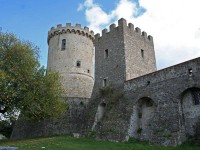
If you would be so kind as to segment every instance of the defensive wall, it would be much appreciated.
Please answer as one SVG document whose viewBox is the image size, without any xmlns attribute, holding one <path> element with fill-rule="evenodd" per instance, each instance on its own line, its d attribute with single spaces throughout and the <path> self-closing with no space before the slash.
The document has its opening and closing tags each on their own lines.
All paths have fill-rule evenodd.
<svg viewBox="0 0 200 150">
<path fill-rule="evenodd" d="M 94 135 L 98 139 L 121 141 L 127 140 L 131 137 L 166 146 L 175 146 L 184 142 L 187 138 L 196 134 L 200 134 L 200 73 L 200 58 L 198 58 L 157 71 L 156 70 L 153 36 L 147 36 L 146 32 L 142 32 L 138 27 L 134 28 L 133 24 L 127 24 L 125 19 L 120 19 L 117 26 L 113 23 L 110 27 L 110 31 L 104 29 L 101 37 L 98 33 L 93 38 L 93 32 L 89 32 L 88 28 L 81 29 L 80 25 L 72 26 L 68 23 L 65 28 L 58 24 L 57 28 L 51 28 L 48 34 L 49 51 L 48 60 L 48 68 L 60 72 L 64 79 L 63 82 L 65 88 L 70 94 L 66 100 L 69 105 L 69 109 L 61 119 L 54 120 L 50 119 L 37 122 L 31 121 L 18 120 L 12 134 L 12 138 L 20 138 L 49 135 L 62 134 L 70 134 L 74 133 L 84 135 Z M 92 76 L 93 68 L 92 55 L 93 41 L 95 46 L 95 77 Z M 62 40 L 66 38 L 66 45 L 64 50 L 62 50 Z M 77 60 L 81 61 L 81 67 L 77 67 Z M 86 75 L 90 80 L 85 80 Z M 92 70 L 88 72 L 88 67 Z M 95 83 L 93 88 L 94 78 Z M 75 87 L 72 85 L 79 85 Z"/>
</svg>

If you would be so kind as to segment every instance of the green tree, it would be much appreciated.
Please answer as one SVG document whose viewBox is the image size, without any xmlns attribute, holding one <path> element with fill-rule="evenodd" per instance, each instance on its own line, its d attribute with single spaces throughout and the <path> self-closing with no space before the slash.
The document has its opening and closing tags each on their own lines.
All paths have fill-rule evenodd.
<svg viewBox="0 0 200 150">
<path fill-rule="evenodd" d="M 47 75 L 44 68 L 40 66 L 38 59 L 39 57 L 39 52 L 38 48 L 29 42 L 20 40 L 15 37 L 15 35 L 7 33 L 0 33 L 0 113 L 7 117 L 13 116 L 16 112 L 20 112 L 22 117 L 30 119 L 43 119 L 51 117 L 57 117 L 64 113 L 67 107 L 65 102 L 61 99 L 62 95 L 62 87 L 59 81 L 60 78 L 58 73 L 48 71 Z"/>
</svg>

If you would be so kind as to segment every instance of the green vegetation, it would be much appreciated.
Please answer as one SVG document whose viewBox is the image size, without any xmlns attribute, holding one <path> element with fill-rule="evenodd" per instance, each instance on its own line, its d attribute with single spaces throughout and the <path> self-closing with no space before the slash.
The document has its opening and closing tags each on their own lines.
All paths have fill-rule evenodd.
<svg viewBox="0 0 200 150">
<path fill-rule="evenodd" d="M 200 147 L 196 146 L 182 145 L 175 148 L 173 147 L 167 147 L 155 146 L 150 144 L 146 142 L 140 142 L 136 140 L 132 139 L 128 142 L 120 143 L 105 141 L 97 141 L 93 139 L 85 138 L 75 138 L 67 136 L 58 136 L 56 137 L 40 138 L 34 139 L 20 140 L 10 141 L 8 140 L 0 141 L 0 145 L 7 146 L 15 146 L 19 148 L 21 150 L 42 150 L 40 149 L 54 150 L 58 149 L 59 150 L 95 150 L 145 150 L 199 150 L 200 148 Z"/>
<path fill-rule="evenodd" d="M 119 91 L 119 90 L 117 91 L 113 89 L 114 85 L 113 83 L 110 83 L 110 85 L 105 87 L 100 88 L 99 90 L 101 98 L 102 98 L 106 99 L 107 105 L 108 103 L 107 108 L 109 110 L 111 110 L 113 106 L 117 104 L 118 103 L 120 99 L 124 98 L 124 91 Z"/>
<path fill-rule="evenodd" d="M 60 78 L 58 73 L 55 73 L 51 71 L 46 72 L 45 67 L 40 67 L 39 60 L 39 49 L 30 42 L 19 40 L 15 35 L 8 33 L 0 33 L 0 122 L 0 127 L 9 130 L 7 133 L 10 133 L 10 127 L 6 123 L 2 121 L 2 116 L 8 119 L 8 123 L 12 124 L 14 117 L 21 113 L 20 117 L 25 119 L 40 120 L 51 117 L 56 118 L 60 116 L 66 111 L 66 103 L 61 99 L 62 95 L 62 87 L 59 81 Z"/>
</svg>

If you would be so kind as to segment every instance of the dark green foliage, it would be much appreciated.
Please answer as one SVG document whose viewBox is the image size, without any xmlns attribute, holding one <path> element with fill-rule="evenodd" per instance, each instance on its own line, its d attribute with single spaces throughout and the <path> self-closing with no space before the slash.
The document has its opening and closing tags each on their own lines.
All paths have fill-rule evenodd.
<svg viewBox="0 0 200 150">
<path fill-rule="evenodd" d="M 107 102 L 111 105 L 109 106 L 114 105 L 118 102 L 119 99 L 123 98 L 124 94 L 124 92 L 122 91 L 114 91 L 113 86 L 113 84 L 110 84 L 109 86 L 101 88 L 99 90 L 101 97 L 107 99 Z"/>
<path fill-rule="evenodd" d="M 49 71 L 46 75 L 46 70 L 40 66 L 38 59 L 39 48 L 35 46 L 29 42 L 19 40 L 13 34 L 5 33 L 0 33 L 0 114 L 3 114 L 4 117 L 9 118 L 17 114 L 15 112 L 21 112 L 22 116 L 27 119 L 36 119 L 38 120 L 51 117 L 57 117 L 61 115 L 66 109 L 66 105 L 61 99 L 62 94 L 62 90 L 61 85 L 59 81 L 59 74 Z"/>
<path fill-rule="evenodd" d="M 99 90 L 100 94 L 102 97 L 106 97 L 109 96 L 109 98 L 112 93 L 113 95 L 113 89 L 112 85 L 109 86 L 100 88 Z"/>
<path fill-rule="evenodd" d="M 12 132 L 13 127 L 15 122 L 15 118 L 10 118 L 10 120 L 4 120 L 0 121 L 0 133 L 4 135 L 6 138 L 10 138 L 10 136 Z"/>
</svg>

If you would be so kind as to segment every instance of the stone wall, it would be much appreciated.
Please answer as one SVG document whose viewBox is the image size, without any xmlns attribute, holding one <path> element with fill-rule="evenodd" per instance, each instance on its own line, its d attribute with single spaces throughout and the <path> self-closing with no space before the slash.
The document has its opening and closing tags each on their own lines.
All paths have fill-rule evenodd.
<svg viewBox="0 0 200 150">
<path fill-rule="evenodd" d="M 149 35 L 147 37 L 147 34 L 144 30 L 141 34 L 141 29 L 137 27 L 134 30 L 134 25 L 131 23 L 127 24 L 129 25 L 127 26 L 126 20 L 121 19 L 121 24 L 125 25 L 124 26 L 124 47 L 125 53 L 126 73 L 126 80 L 128 80 L 147 74 L 156 71 L 156 64 L 154 48 L 153 37 Z"/>
<path fill-rule="evenodd" d="M 89 99 L 83 98 L 68 98 L 67 101 L 69 105 L 69 108 L 64 115 L 57 119 L 49 119 L 37 121 L 38 120 L 25 120 L 21 118 L 16 122 L 14 129 L 11 136 L 12 139 L 29 138 L 41 136 L 59 135 L 64 134 L 69 134 L 78 133 L 81 135 L 86 134 L 84 133 L 88 130 L 86 124 L 86 116 Z"/>
<path fill-rule="evenodd" d="M 100 36 L 99 34 L 95 35 L 95 85 L 93 90 L 93 64 L 92 60 L 93 54 L 93 33 L 87 28 L 81 29 L 79 24 L 73 27 L 68 23 L 65 28 L 59 25 L 56 29 L 52 28 L 48 36 L 49 47 L 48 68 L 60 72 L 63 79 L 63 84 L 68 95 L 69 110 L 59 120 L 30 121 L 18 120 L 12 134 L 12 138 L 20 138 L 49 135 L 77 133 L 83 135 L 87 135 L 91 132 L 95 133 L 97 139 L 120 141 L 127 140 L 132 137 L 167 146 L 175 146 L 182 143 L 190 136 L 194 135 L 196 131 L 200 131 L 199 122 L 200 124 L 200 57 L 162 70 L 156 71 L 154 50 L 153 45 L 153 38 L 144 32 L 141 33 L 139 28 L 134 28 L 132 24 L 127 25 L 125 19 L 119 19 L 118 26 L 111 24 L 109 33 L 105 28 Z M 99 90 L 108 90 L 110 85 L 113 89 L 105 97 Z M 62 51 L 62 39 L 66 39 L 66 49 Z M 81 61 L 80 68 L 76 66 L 77 60 Z"/>
<path fill-rule="evenodd" d="M 146 32 L 141 32 L 140 28 L 134 28 L 133 24 L 129 23 L 128 27 L 126 20 L 122 18 L 118 22 L 118 27 L 114 24 L 110 25 L 109 30 L 105 29 L 102 32 L 102 37 L 99 33 L 95 35 L 95 89 L 93 92 L 104 86 L 105 79 L 108 85 L 110 81 L 116 85 L 121 84 L 125 81 L 134 78 L 138 77 L 142 75 L 156 71 L 156 65 L 154 48 L 153 41 L 153 37 L 149 35 L 148 38 Z"/>
<path fill-rule="evenodd" d="M 200 105 L 195 105 L 192 97 L 188 98 L 188 94 L 184 92 L 191 88 L 200 89 L 200 58 L 198 58 L 193 60 L 180 64 L 146 75 L 137 78 L 132 80 L 126 81 L 124 89 L 126 93 L 126 97 L 131 101 L 133 101 L 133 108 L 128 133 L 130 137 L 138 137 L 143 140 L 146 140 L 145 136 L 149 137 L 149 141 L 167 146 L 171 145 L 172 146 L 182 143 L 189 135 L 194 135 L 195 126 L 198 121 L 200 121 Z M 138 114 L 138 102 L 143 98 L 148 98 L 152 100 L 154 104 L 155 110 L 154 115 L 148 122 L 144 123 L 148 125 L 148 126 L 141 129 L 138 128 L 140 114 Z M 148 120 L 149 117 L 143 119 Z M 150 110 L 145 110 L 148 111 L 150 114 Z M 190 122 L 190 124 L 187 123 Z M 148 130 L 145 129 L 148 128 Z"/>
<path fill-rule="evenodd" d="M 94 69 L 93 64 L 94 64 L 93 60 L 94 56 L 94 46 L 93 44 L 94 34 L 91 30 L 91 33 L 86 26 L 83 30 L 79 24 L 73 27 L 71 24 L 67 24 L 64 28 L 59 24 L 56 29 L 52 27 L 48 34 L 48 42 L 49 46 L 48 53 L 48 65 L 47 70 L 52 69 L 51 70 L 59 72 L 62 78 L 62 81 L 65 92 L 66 97 L 73 97 L 90 98 L 92 93 L 94 82 Z"/>
<path fill-rule="evenodd" d="M 122 84 L 124 84 L 123 83 L 125 79 L 125 70 L 124 47 L 123 26 L 120 26 L 116 27 L 112 25 L 110 27 L 110 32 L 108 32 L 106 28 L 102 31 L 102 35 L 100 38 L 100 34 L 96 34 L 95 37 L 95 87 L 98 92 L 98 89 L 104 86 L 108 86 L 111 83 L 115 83 L 115 85 Z M 105 84 L 104 81 L 108 85 L 103 85 Z"/>
</svg>

